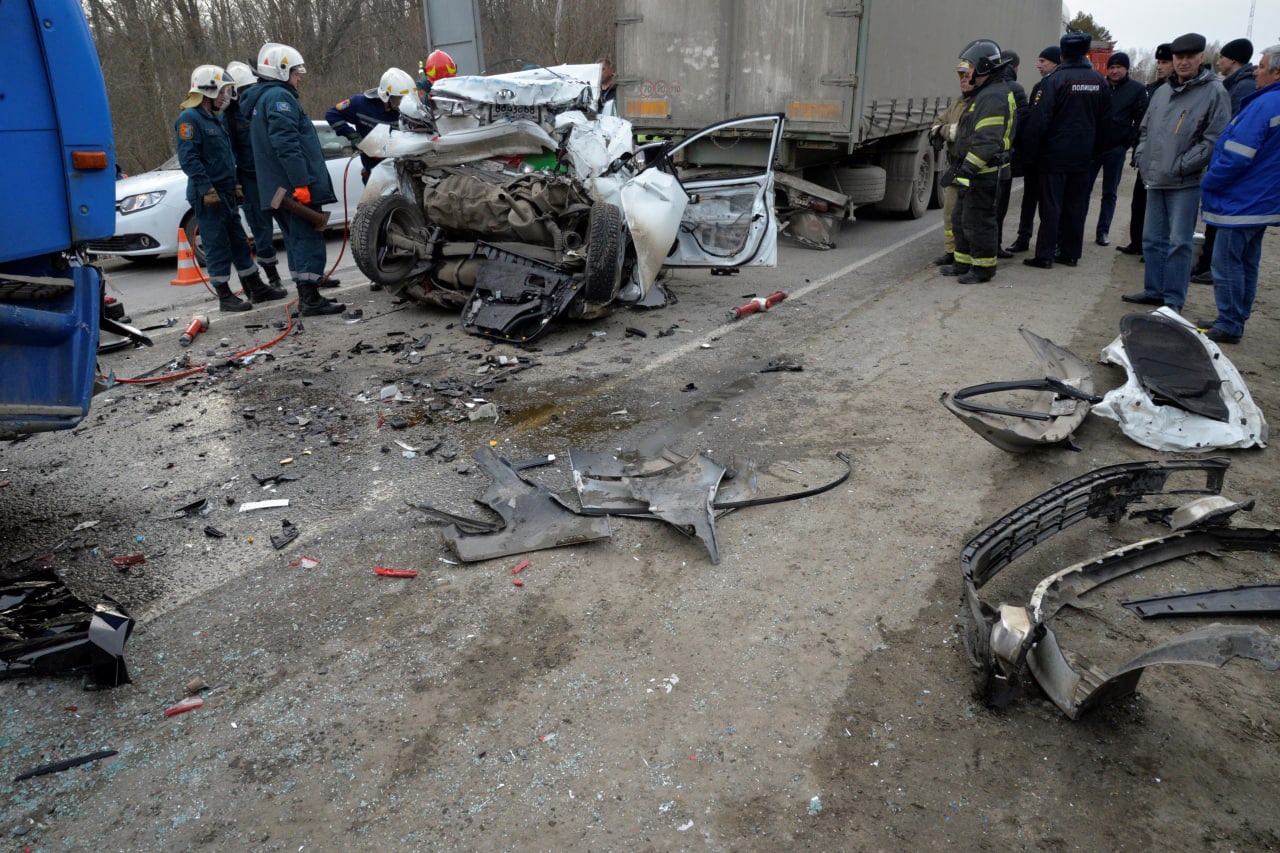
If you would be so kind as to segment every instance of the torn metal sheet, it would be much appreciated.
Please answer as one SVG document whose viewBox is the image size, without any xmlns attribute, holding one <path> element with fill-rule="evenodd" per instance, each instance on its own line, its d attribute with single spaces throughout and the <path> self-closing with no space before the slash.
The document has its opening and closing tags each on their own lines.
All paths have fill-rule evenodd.
<svg viewBox="0 0 1280 853">
<path fill-rule="evenodd" d="M 124 646 L 132 631 L 133 621 L 124 608 L 106 595 L 92 608 L 73 594 L 51 570 L 38 570 L 8 577 L 0 581 L 0 677 L 66 674 L 88 672 L 96 685 L 113 687 L 130 681 L 123 657 Z"/>
<path fill-rule="evenodd" d="M 940 400 L 944 407 L 980 436 L 1000 449 L 1013 453 L 1023 453 L 1038 447 L 1063 443 L 1070 445 L 1072 435 L 1083 422 L 1093 404 L 1102 400 L 1094 394 L 1094 384 L 1090 369 L 1083 359 L 1022 327 L 1020 332 L 1041 363 L 1044 377 L 1039 379 L 987 383 L 960 389 L 953 394 L 943 393 Z M 977 402 L 976 398 L 991 394 L 1006 394 L 1011 391 L 1036 391 L 1026 408 L 1018 409 L 988 405 Z"/>
<path fill-rule="evenodd" d="M 1144 619 L 1174 616 L 1262 615 L 1271 617 L 1280 616 L 1280 583 L 1241 585 L 1233 588 L 1173 593 L 1145 598 L 1123 601 L 1122 606 Z"/>
<path fill-rule="evenodd" d="M 503 518 L 504 526 L 499 532 L 484 534 L 465 534 L 452 523 L 442 534 L 461 560 L 469 562 L 608 538 L 611 534 L 608 518 L 577 515 L 563 505 L 552 492 L 542 486 L 523 479 L 507 460 L 502 459 L 491 448 L 481 447 L 472 454 L 478 465 L 492 479 L 481 500 Z"/>
<path fill-rule="evenodd" d="M 1201 451 L 1219 448 L 1266 447 L 1270 429 L 1261 411 L 1257 408 L 1239 371 L 1214 343 L 1196 331 L 1193 325 L 1172 309 L 1162 308 L 1150 314 L 1127 315 L 1122 321 L 1122 335 L 1102 350 L 1101 361 L 1122 366 L 1127 372 L 1127 383 L 1105 394 L 1102 402 L 1093 407 L 1093 413 L 1117 422 L 1127 437 L 1144 446 L 1163 451 Z"/>
<path fill-rule="evenodd" d="M 667 522 L 683 532 L 699 539 L 707 549 L 713 565 L 720 562 L 715 529 L 715 512 L 712 505 L 726 469 L 704 454 L 698 454 L 669 474 L 652 477 L 629 478 L 625 480 L 636 498 L 647 503 L 649 514 Z"/>
<path fill-rule="evenodd" d="M 1005 707 L 1023 690 L 1028 655 L 1047 630 L 1044 620 L 1022 606 L 1003 605 L 995 607 L 982 600 L 979 590 L 1020 556 L 1055 535 L 1086 519 L 1120 520 L 1131 505 L 1157 495 L 1200 495 L 1220 493 L 1229 461 L 1225 457 L 1121 464 L 1100 468 L 1055 487 L 1006 514 L 969 541 L 961 552 L 964 636 L 969 655 L 974 664 L 983 700 L 992 707 Z M 1133 552 L 1154 564 L 1181 555 L 1139 547 L 1149 543 L 1139 543 Z M 1185 548 L 1196 545 L 1186 538 L 1205 533 L 1198 530 L 1173 534 Z M 1063 689 L 1061 696 L 1074 692 Z"/>
</svg>

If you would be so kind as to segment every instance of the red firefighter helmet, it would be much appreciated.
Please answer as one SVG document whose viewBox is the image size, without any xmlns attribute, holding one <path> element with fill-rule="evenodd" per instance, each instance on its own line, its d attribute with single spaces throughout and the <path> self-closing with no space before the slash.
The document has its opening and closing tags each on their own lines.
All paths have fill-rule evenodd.
<svg viewBox="0 0 1280 853">
<path fill-rule="evenodd" d="M 424 64 L 424 72 L 429 81 L 435 83 L 442 79 L 454 77 L 457 73 L 457 67 L 453 59 L 446 52 L 437 49 L 428 56 Z"/>
</svg>

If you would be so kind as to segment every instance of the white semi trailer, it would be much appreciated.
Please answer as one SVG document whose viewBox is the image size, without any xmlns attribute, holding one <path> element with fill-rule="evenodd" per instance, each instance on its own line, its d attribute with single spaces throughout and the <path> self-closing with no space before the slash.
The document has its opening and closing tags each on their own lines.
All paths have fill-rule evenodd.
<svg viewBox="0 0 1280 853">
<path fill-rule="evenodd" d="M 831 220 L 863 205 L 914 218 L 940 203 L 938 181 L 945 164 L 928 139 L 929 126 L 959 93 L 955 70 L 958 53 L 974 38 L 989 38 L 1024 57 L 1022 78 L 1028 90 L 1036 76 L 1034 60 L 1043 48 L 1057 42 L 1063 27 L 1059 0 L 772 0 L 618 0 L 616 76 L 618 112 L 640 136 L 680 138 L 701 127 L 731 117 L 765 113 L 784 113 L 787 126 L 778 159 L 779 209 L 793 236 L 816 245 L 830 245 Z M 722 144 L 704 151 L 706 165 L 756 162 L 769 140 L 744 138 L 730 150 Z"/>
</svg>

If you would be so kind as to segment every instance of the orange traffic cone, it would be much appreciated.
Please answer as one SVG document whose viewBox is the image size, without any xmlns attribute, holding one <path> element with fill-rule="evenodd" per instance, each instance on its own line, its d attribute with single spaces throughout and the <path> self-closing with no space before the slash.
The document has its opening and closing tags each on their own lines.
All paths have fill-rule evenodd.
<svg viewBox="0 0 1280 853">
<path fill-rule="evenodd" d="M 195 256 L 184 229 L 179 227 L 178 234 L 177 277 L 170 281 L 171 285 L 182 286 L 202 283 L 203 277 L 195 260 Z"/>
</svg>

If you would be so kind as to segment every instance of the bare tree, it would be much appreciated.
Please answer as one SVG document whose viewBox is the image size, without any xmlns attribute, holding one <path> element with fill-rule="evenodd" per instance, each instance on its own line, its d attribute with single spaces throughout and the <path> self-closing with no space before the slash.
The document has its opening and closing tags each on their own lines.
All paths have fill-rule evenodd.
<svg viewBox="0 0 1280 853">
<path fill-rule="evenodd" d="M 289 43 L 301 52 L 309 70 L 299 96 L 313 118 L 322 118 L 326 109 L 349 95 L 374 87 L 386 67 L 399 66 L 414 76 L 427 51 L 421 0 L 83 0 L 106 79 L 113 112 L 118 160 L 128 173 L 155 167 L 175 151 L 173 126 L 193 68 L 205 62 L 224 66 L 235 58 L 252 64 L 265 41 Z M 531 63 L 590 62 L 613 53 L 615 0 L 478 0 L 489 70 L 510 70 Z"/>
</svg>

